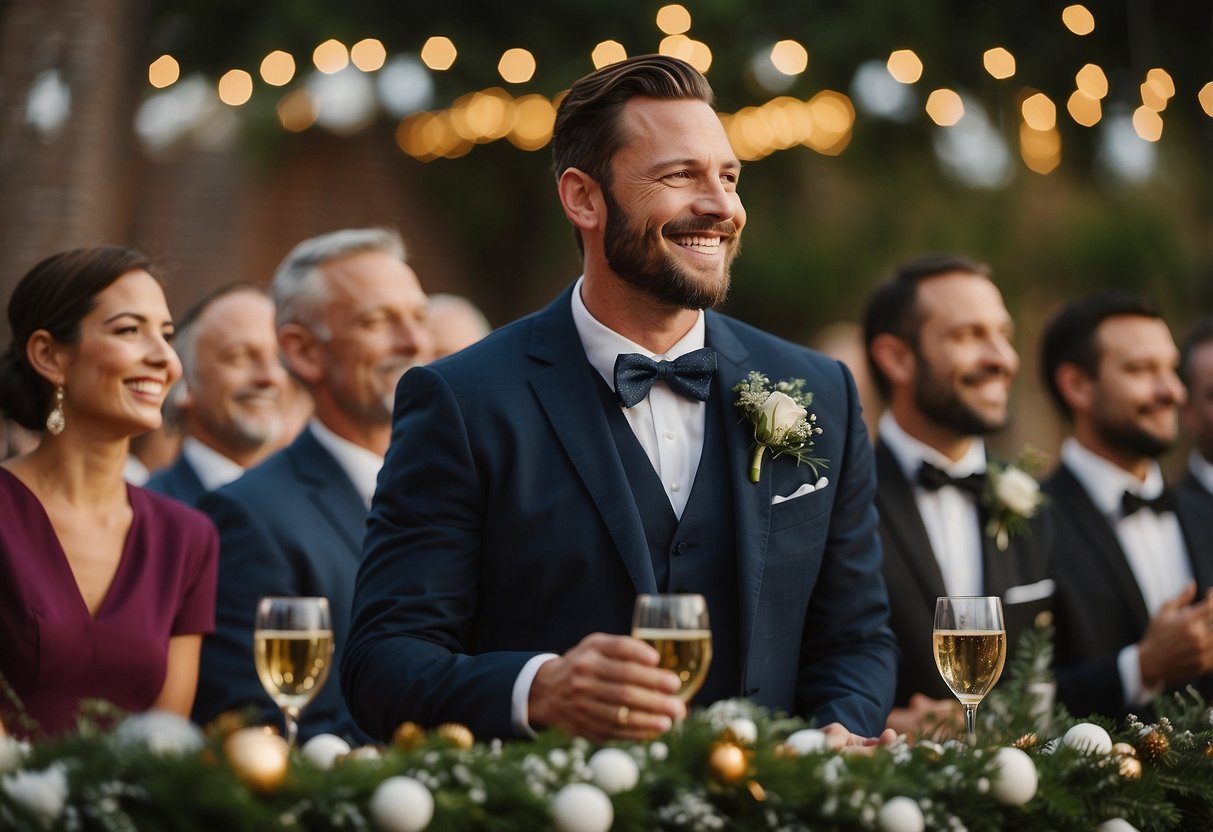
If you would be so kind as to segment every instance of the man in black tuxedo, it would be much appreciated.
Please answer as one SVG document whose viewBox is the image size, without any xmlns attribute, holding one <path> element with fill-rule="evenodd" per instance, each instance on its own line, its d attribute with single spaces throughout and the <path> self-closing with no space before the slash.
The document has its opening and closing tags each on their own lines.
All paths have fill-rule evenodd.
<svg viewBox="0 0 1213 832">
<path fill-rule="evenodd" d="M 1180 410 L 1181 425 L 1193 444 L 1186 470 L 1176 489 L 1177 497 L 1182 501 L 1190 504 L 1192 510 L 1213 517 L 1213 317 L 1205 317 L 1198 322 L 1184 343 L 1181 353 L 1180 374 L 1187 391 L 1187 398 Z"/>
<path fill-rule="evenodd" d="M 658 668 L 658 651 L 627 634 L 637 593 L 692 592 L 706 596 L 713 639 L 712 664 L 696 703 L 743 695 L 759 704 L 816 719 L 837 743 L 862 742 L 881 732 L 892 699 L 896 653 L 879 566 L 872 457 L 852 377 L 842 364 L 711 311 L 725 296 L 746 216 L 736 189 L 740 171 L 701 73 L 674 57 L 642 56 L 606 67 L 574 84 L 558 111 L 553 141 L 560 201 L 581 242 L 585 273 L 544 310 L 506 326 L 452 357 L 408 373 L 398 390 L 392 440 L 372 509 L 355 598 L 355 619 L 343 669 L 344 689 L 355 717 L 370 734 L 384 739 L 402 722 L 463 722 L 479 736 L 524 736 L 546 726 L 599 739 L 638 739 L 659 734 L 685 713 L 675 673 Z M 826 458 L 828 468 L 762 454 L 753 476 L 755 427 L 739 416 L 734 390 L 754 370 L 774 381 L 806 380 L 819 427 L 811 455 Z"/>
<path fill-rule="evenodd" d="M 1177 373 L 1179 353 L 1163 317 L 1143 300 L 1106 292 L 1067 305 L 1047 327 L 1041 351 L 1043 378 L 1053 399 L 1072 423 L 1074 435 L 1062 444 L 1060 468 L 1044 483 L 1051 500 L 1054 533 L 1051 562 L 1057 583 L 1056 615 L 1059 697 L 1079 717 L 1094 712 L 1115 718 L 1131 711 L 1138 712 L 1166 688 L 1195 683 L 1208 695 L 1212 689 L 1204 675 L 1213 670 L 1213 556 L 1208 545 L 1213 536 L 1213 519 L 1205 511 L 1194 511 L 1167 489 L 1157 458 L 1177 440 L 1177 411 L 1186 396 Z"/>
<path fill-rule="evenodd" d="M 215 632 L 204 639 L 194 720 L 205 723 L 223 712 L 255 705 L 266 722 L 282 719 L 260 683 L 253 662 L 253 632 L 257 602 L 263 596 L 322 596 L 328 598 L 332 619 L 336 665 L 341 661 L 349 628 L 351 602 L 369 504 L 391 433 L 391 400 L 398 380 L 411 366 L 429 359 L 431 347 L 425 324 L 427 299 L 413 270 L 404 261 L 404 248 L 398 233 L 385 228 L 339 230 L 300 242 L 279 265 L 270 288 L 277 312 L 278 341 L 285 363 L 308 390 L 315 404 L 314 418 L 291 444 L 235 481 L 205 496 L 199 505 L 214 521 L 221 536 Z M 341 695 L 335 673 L 305 710 L 299 723 L 300 738 L 330 732 L 361 739 Z"/>
<path fill-rule="evenodd" d="M 1010 388 L 1021 364 L 1012 343 L 1013 324 L 987 266 L 959 256 L 931 255 L 906 262 L 870 296 L 865 315 L 865 339 L 872 376 L 889 406 L 879 423 L 876 457 L 878 484 L 877 501 L 884 554 L 883 569 L 890 596 L 892 625 L 902 650 L 896 699 L 888 725 L 900 732 L 921 731 L 956 718 L 958 704 L 940 676 L 933 659 L 932 634 L 936 598 L 946 595 L 1001 595 L 1008 631 L 1008 652 L 1013 652 L 1019 633 L 1047 608 L 1053 591 L 1046 569 L 1040 524 L 1022 528 L 999 527 L 1000 513 L 1017 509 L 1026 518 L 1036 515 L 1039 496 L 1035 481 L 1019 470 L 990 477 L 984 437 L 1007 423 Z M 993 471 L 1003 472 L 1004 466 L 994 462 Z"/>
<path fill-rule="evenodd" d="M 184 434 L 181 452 L 176 462 L 151 476 L 146 487 L 195 506 L 207 493 L 240 477 L 246 470 L 268 456 L 282 429 L 282 401 L 288 377 L 278 355 L 274 304 L 261 289 L 251 284 L 230 284 L 206 296 L 187 311 L 178 324 L 173 344 L 182 362 L 183 375 L 164 404 L 166 423 Z"/>
</svg>

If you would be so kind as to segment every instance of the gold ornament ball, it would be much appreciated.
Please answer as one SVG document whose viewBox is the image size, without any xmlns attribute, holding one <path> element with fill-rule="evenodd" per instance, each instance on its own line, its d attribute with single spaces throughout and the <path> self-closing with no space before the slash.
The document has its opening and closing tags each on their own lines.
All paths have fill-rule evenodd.
<svg viewBox="0 0 1213 832">
<path fill-rule="evenodd" d="M 1142 772 L 1142 763 L 1135 757 L 1123 756 L 1119 758 L 1119 772 L 1121 776 L 1127 779 L 1140 779 Z"/>
<path fill-rule="evenodd" d="M 730 785 L 739 782 L 746 774 L 748 767 L 748 762 L 744 750 L 738 745 L 731 743 L 717 743 L 712 746 L 709 756 L 709 766 L 716 779 L 723 784 Z"/>
<path fill-rule="evenodd" d="M 425 730 L 415 722 L 408 721 L 399 725 L 393 734 L 392 742 L 398 749 L 409 750 L 417 747 L 425 742 Z"/>
<path fill-rule="evenodd" d="M 1155 762 L 1161 759 L 1169 751 L 1169 741 L 1165 734 L 1157 730 L 1153 730 L 1142 737 L 1139 743 L 1139 749 L 1142 757 L 1148 761 Z"/>
<path fill-rule="evenodd" d="M 1208 759 L 1213 758 L 1213 742 L 1209 742 L 1206 746 L 1204 753 L 1205 758 Z"/>
<path fill-rule="evenodd" d="M 1124 757 L 1137 757 L 1137 750 L 1131 744 L 1123 742 L 1113 744 L 1111 753 L 1115 756 Z"/>
<path fill-rule="evenodd" d="M 269 733 L 258 727 L 250 727 L 233 732 L 224 742 L 224 752 L 233 771 L 239 779 L 254 789 L 263 792 L 273 792 L 284 782 L 288 770 L 289 750 L 286 740 L 274 733 Z"/>
<path fill-rule="evenodd" d="M 1038 736 L 1034 733 L 1030 732 L 1021 736 L 1013 741 L 1012 745 L 1021 750 L 1025 750 L 1036 746 L 1038 742 Z"/>
<path fill-rule="evenodd" d="M 434 728 L 434 735 L 447 741 L 457 748 L 465 750 L 472 748 L 475 741 L 473 733 L 467 726 L 457 723 L 445 723 Z"/>
</svg>

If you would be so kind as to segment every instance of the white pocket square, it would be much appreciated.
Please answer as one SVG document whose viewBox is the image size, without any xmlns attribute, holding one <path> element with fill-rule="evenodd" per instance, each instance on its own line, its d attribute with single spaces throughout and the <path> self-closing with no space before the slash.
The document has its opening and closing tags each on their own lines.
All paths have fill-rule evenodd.
<svg viewBox="0 0 1213 832">
<path fill-rule="evenodd" d="M 786 496 L 776 495 L 771 498 L 771 506 L 801 497 L 805 495 L 824 488 L 830 483 L 827 477 L 821 477 L 815 482 L 802 484 L 796 491 Z"/>
<path fill-rule="evenodd" d="M 1035 583 L 1010 587 L 1003 593 L 1003 600 L 1006 605 L 1025 603 L 1039 600 L 1053 596 L 1055 589 L 1055 582 L 1051 579 L 1044 579 Z"/>
</svg>

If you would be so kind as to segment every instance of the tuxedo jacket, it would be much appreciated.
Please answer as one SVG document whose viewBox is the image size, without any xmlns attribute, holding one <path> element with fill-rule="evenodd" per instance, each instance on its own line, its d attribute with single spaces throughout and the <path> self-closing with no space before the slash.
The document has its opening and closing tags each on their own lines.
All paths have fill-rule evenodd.
<svg viewBox="0 0 1213 832">
<path fill-rule="evenodd" d="M 463 722 L 479 736 L 512 736 L 511 692 L 523 664 L 540 652 L 563 653 L 593 631 L 627 635 L 635 596 L 658 591 L 641 515 L 608 421 L 602 380 L 587 360 L 572 319 L 569 290 L 545 309 L 493 333 L 471 349 L 406 374 L 397 392 L 392 439 L 370 516 L 354 603 L 354 622 L 343 665 L 343 686 L 355 718 L 372 736 L 387 737 L 400 722 Z M 731 482 L 738 622 L 712 621 L 713 628 L 732 627 L 740 649 L 738 692 L 759 704 L 872 735 L 882 727 L 892 700 L 897 655 L 879 565 L 872 456 L 852 379 L 841 364 L 709 311 L 705 342 L 719 354 L 707 408 L 721 408 L 725 442 L 703 449 L 700 472 L 711 455 L 724 455 Z M 818 478 L 811 467 L 788 458 L 764 459 L 758 484 L 748 480 L 753 428 L 741 420 L 732 390 L 753 369 L 775 380 L 805 378 L 823 431 L 813 453 L 828 460 L 827 485 L 797 498 L 772 504 Z"/>
<path fill-rule="evenodd" d="M 144 486 L 149 489 L 173 498 L 192 506 L 197 506 L 207 491 L 192 465 L 184 455 L 179 455 L 174 463 L 152 475 Z"/>
<path fill-rule="evenodd" d="M 203 723 L 228 710 L 255 706 L 266 721 L 281 722 L 280 713 L 259 682 L 253 659 L 253 633 L 257 603 L 264 596 L 325 596 L 331 609 L 335 649 L 334 664 L 339 664 L 349 630 L 351 600 L 365 525 L 366 505 L 339 464 L 307 428 L 293 443 L 231 483 L 206 495 L 200 505 L 220 531 L 220 555 L 215 632 L 204 639 L 198 689 L 193 712 L 194 720 Z M 341 697 L 338 671 L 335 666 L 316 698 L 304 708 L 299 724 L 301 740 L 319 733 L 333 733 L 361 740 Z"/>
<path fill-rule="evenodd" d="M 904 707 L 913 693 L 920 692 L 937 699 L 950 699 L 954 696 L 943 681 L 935 663 L 932 640 L 936 599 L 947 594 L 941 571 L 916 502 L 913 486 L 906 478 L 902 467 L 889 447 L 878 440 L 875 451 L 878 485 L 876 501 L 880 518 L 880 533 L 884 552 L 883 571 L 890 598 L 891 623 L 901 649 L 895 705 Z M 979 510 L 981 531 L 983 594 L 1002 597 L 1008 641 L 1008 658 L 1013 657 L 1019 634 L 1036 623 L 1051 607 L 1054 588 L 1047 569 L 1047 540 L 1050 530 L 1041 512 L 1024 533 L 1011 538 L 1007 550 L 1000 550 L 984 531 L 985 513 Z"/>
<path fill-rule="evenodd" d="M 1055 533 L 1050 557 L 1058 588 L 1055 613 L 1057 641 L 1058 696 L 1076 717 L 1095 713 L 1115 718 L 1134 710 L 1126 700 L 1116 664 L 1119 650 L 1142 639 L 1150 619 L 1145 602 L 1111 523 L 1101 514 L 1073 473 L 1063 464 L 1043 485 L 1049 497 Z M 1179 520 L 1200 598 L 1213 583 L 1213 514 L 1186 490 L 1177 495 Z M 1213 691 L 1213 679 L 1207 676 L 1193 681 L 1207 698 Z"/>
</svg>

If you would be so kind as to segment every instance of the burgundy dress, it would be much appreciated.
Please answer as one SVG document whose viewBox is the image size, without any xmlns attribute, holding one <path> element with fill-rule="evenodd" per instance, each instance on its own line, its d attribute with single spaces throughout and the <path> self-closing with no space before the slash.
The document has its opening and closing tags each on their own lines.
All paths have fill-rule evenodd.
<svg viewBox="0 0 1213 832">
<path fill-rule="evenodd" d="M 46 734 L 54 736 L 73 728 L 80 699 L 100 697 L 132 713 L 149 709 L 161 691 L 165 681 L 169 638 L 178 635 L 213 631 L 219 539 L 208 517 L 178 502 L 138 487 L 127 486 L 133 517 L 117 570 L 96 615 L 90 615 L 49 518 L 35 495 L 8 470 L 0 467 L 0 673 L 21 699 L 26 710 Z M 0 694 L 0 712 L 9 731 L 24 733 L 6 697 Z"/>
</svg>

